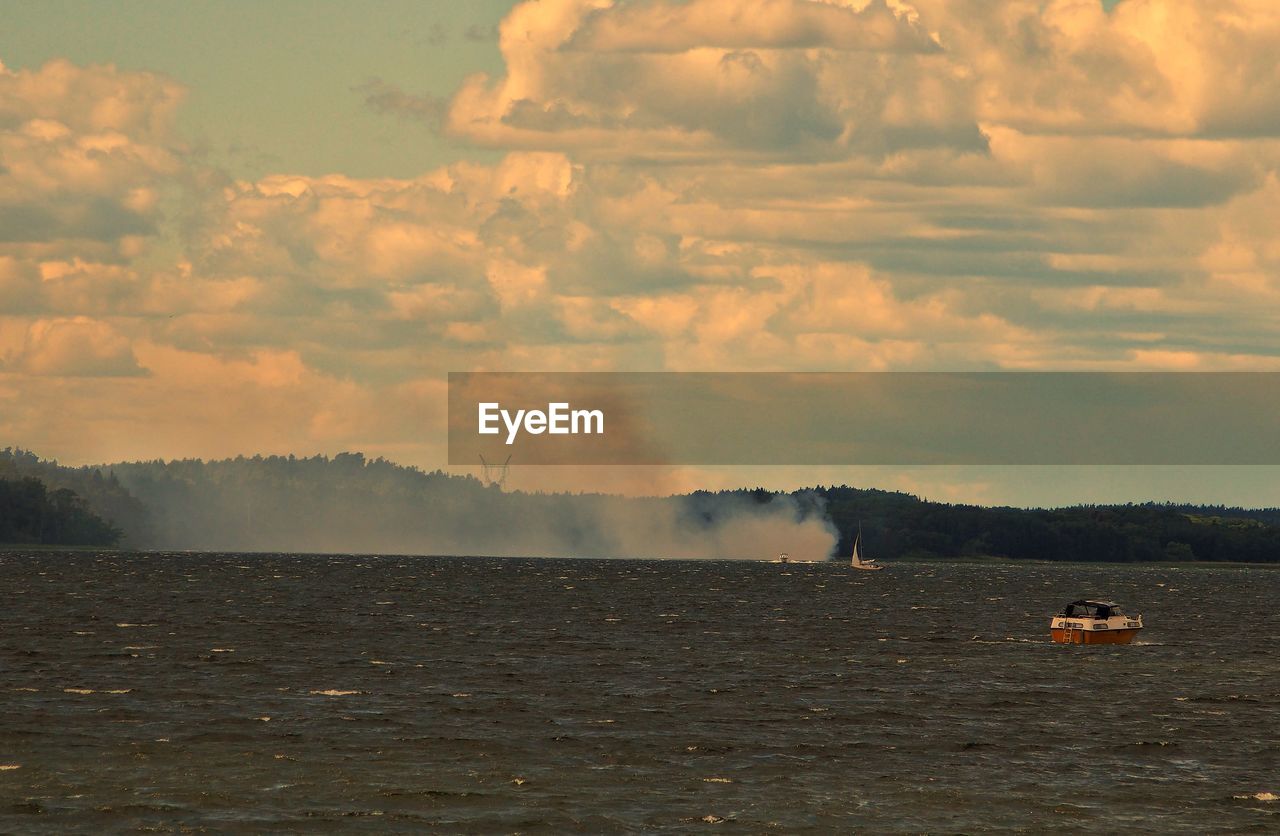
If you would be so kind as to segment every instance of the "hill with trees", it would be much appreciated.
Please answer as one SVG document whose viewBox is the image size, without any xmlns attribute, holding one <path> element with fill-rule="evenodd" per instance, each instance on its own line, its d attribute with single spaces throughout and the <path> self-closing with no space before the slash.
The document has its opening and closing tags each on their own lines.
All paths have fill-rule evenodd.
<svg viewBox="0 0 1280 836">
<path fill-rule="evenodd" d="M 87 545 L 113 547 L 119 542 L 122 532 L 89 510 L 81 497 L 68 488 L 58 488 L 51 491 L 38 478 L 25 477 L 13 479 L 0 478 L 0 543 L 24 545 Z"/>
<path fill-rule="evenodd" d="M 96 517 L 126 547 L 158 549 L 679 557 L 768 557 L 780 550 L 811 559 L 847 556 L 860 525 L 867 553 L 880 559 L 943 558 L 1124 562 L 1157 561 L 1280 562 L 1280 510 L 1161 504 L 1139 504 L 1033 509 L 937 503 L 909 494 L 841 485 L 779 493 L 757 488 L 658 498 L 505 492 L 471 477 L 424 471 L 351 452 L 331 457 L 258 456 L 210 461 L 189 459 L 68 468 L 21 450 L 0 451 L 0 478 L 12 483 L 0 517 L 0 529 L 19 542 L 70 542 L 65 536 L 106 537 L 88 521 Z M 46 488 L 42 506 L 29 479 Z M 47 531 L 32 520 L 63 520 Z"/>
<path fill-rule="evenodd" d="M 1154 503 L 1039 509 L 959 505 L 931 502 L 905 494 L 840 486 L 814 489 L 814 493 L 826 500 L 828 514 L 841 533 L 839 554 L 849 554 L 860 522 L 867 552 L 879 558 L 992 556 L 1018 560 L 1129 562 L 1202 560 L 1209 561 L 1272 562 L 1280 560 L 1280 513 L 1273 509 L 1258 510 Z"/>
<path fill-rule="evenodd" d="M 55 461 L 43 459 L 31 452 L 17 448 L 0 449 L 0 479 L 15 481 L 34 479 L 41 483 L 50 496 L 58 495 L 62 491 L 68 491 L 76 496 L 83 510 L 107 523 L 116 530 L 120 545 L 131 547 L 143 547 L 152 540 L 147 509 L 110 471 L 99 467 L 68 467 L 60 465 Z M 101 544 L 94 541 L 85 541 L 85 544 Z M 7 542 L 1 536 L 0 542 Z"/>
</svg>

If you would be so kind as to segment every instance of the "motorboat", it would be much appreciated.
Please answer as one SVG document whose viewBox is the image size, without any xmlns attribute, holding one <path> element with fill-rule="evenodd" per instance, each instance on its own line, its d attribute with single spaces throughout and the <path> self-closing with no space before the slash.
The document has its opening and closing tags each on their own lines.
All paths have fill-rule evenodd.
<svg viewBox="0 0 1280 836">
<path fill-rule="evenodd" d="M 1051 637 L 1053 642 L 1077 644 L 1130 644 L 1143 627 L 1142 615 L 1126 615 L 1116 602 L 1082 599 L 1067 604 L 1060 613 L 1051 619 Z"/>
</svg>

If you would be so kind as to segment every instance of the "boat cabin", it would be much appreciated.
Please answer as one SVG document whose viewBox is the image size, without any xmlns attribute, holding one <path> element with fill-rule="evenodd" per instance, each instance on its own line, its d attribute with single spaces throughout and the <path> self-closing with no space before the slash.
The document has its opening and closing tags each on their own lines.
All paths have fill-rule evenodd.
<svg viewBox="0 0 1280 836">
<path fill-rule="evenodd" d="M 1119 604 L 1112 602 L 1085 600 L 1081 599 L 1066 605 L 1061 614 L 1063 617 L 1087 619 L 1105 619 L 1124 615 Z"/>
</svg>

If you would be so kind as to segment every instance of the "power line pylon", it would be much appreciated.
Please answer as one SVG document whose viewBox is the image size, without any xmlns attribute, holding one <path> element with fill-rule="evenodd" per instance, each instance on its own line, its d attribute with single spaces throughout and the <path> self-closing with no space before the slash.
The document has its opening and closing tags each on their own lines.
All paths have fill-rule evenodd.
<svg viewBox="0 0 1280 836">
<path fill-rule="evenodd" d="M 486 461 L 483 455 L 479 455 L 482 465 L 482 482 L 487 486 L 497 485 L 500 490 L 505 490 L 505 485 L 509 469 L 509 465 L 511 458 L 510 454 L 502 464 L 492 464 Z"/>
</svg>

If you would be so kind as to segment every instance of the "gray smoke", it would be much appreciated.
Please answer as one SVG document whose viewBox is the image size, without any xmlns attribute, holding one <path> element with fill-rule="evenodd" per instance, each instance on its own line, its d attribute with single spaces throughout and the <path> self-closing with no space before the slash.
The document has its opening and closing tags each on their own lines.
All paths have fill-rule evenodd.
<svg viewBox="0 0 1280 836">
<path fill-rule="evenodd" d="M 257 457 L 208 462 L 196 460 L 116 464 L 109 467 L 149 510 L 147 531 L 129 532 L 131 545 L 155 549 L 532 556 L 772 559 L 782 551 L 799 560 L 824 560 L 832 553 L 837 537 L 819 497 L 809 494 L 782 495 L 743 491 L 658 498 L 504 492 L 470 478 L 423 472 L 353 453 L 330 458 Z"/>
</svg>

